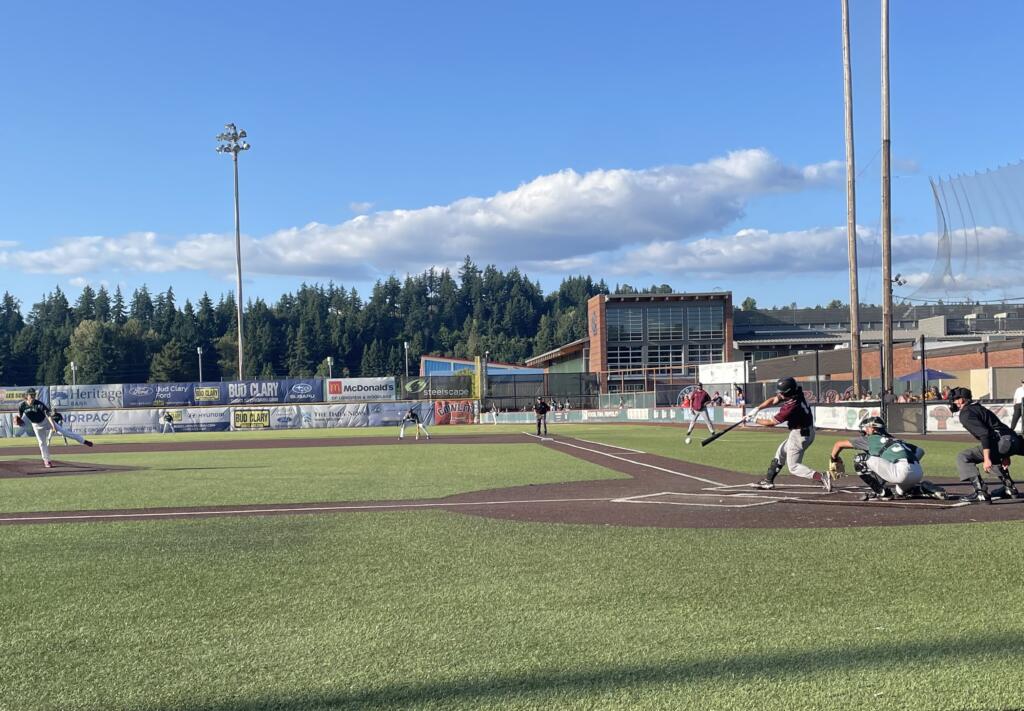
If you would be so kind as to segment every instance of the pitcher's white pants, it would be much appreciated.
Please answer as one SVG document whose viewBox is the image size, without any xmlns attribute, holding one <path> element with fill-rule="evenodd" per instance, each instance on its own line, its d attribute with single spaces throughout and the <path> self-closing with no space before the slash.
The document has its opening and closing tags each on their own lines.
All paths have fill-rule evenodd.
<svg viewBox="0 0 1024 711">
<path fill-rule="evenodd" d="M 68 438 L 72 439 L 80 444 L 84 444 L 84 437 L 72 431 L 65 429 L 59 425 L 55 428 L 51 428 L 49 422 L 45 421 L 42 423 L 31 423 L 38 442 L 42 458 L 45 462 L 50 460 L 49 444 L 49 438 L 54 432 Z"/>
</svg>

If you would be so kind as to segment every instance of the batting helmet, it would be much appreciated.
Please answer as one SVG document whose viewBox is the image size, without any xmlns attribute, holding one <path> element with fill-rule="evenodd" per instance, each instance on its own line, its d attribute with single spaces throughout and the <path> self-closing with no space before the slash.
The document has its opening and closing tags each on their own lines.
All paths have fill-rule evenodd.
<svg viewBox="0 0 1024 711">
<path fill-rule="evenodd" d="M 886 422 L 882 417 L 876 416 L 867 416 L 857 425 L 862 433 L 869 427 L 873 427 L 877 431 L 886 431 Z"/>
<path fill-rule="evenodd" d="M 796 394 L 799 388 L 794 378 L 790 377 L 784 377 L 777 381 L 777 392 L 785 397 L 790 397 Z"/>
</svg>

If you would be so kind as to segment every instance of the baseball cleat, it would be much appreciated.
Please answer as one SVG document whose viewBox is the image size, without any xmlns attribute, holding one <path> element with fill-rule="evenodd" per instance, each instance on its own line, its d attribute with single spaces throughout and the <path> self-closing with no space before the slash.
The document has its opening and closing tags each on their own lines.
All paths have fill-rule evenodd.
<svg viewBox="0 0 1024 711">
<path fill-rule="evenodd" d="M 691 443 L 691 438 L 692 437 L 688 436 L 684 438 L 684 443 L 688 445 Z"/>
<path fill-rule="evenodd" d="M 819 472 L 820 478 L 821 483 L 825 492 L 830 493 L 833 491 L 832 478 L 831 474 L 827 471 Z"/>
<path fill-rule="evenodd" d="M 967 496 L 961 497 L 961 501 L 965 501 L 971 503 L 984 502 L 990 504 L 992 503 L 992 496 L 988 491 L 982 490 L 974 492 Z"/>
<path fill-rule="evenodd" d="M 53 465 L 51 461 L 47 460 L 43 464 L 45 468 L 53 468 Z"/>
<path fill-rule="evenodd" d="M 87 440 L 84 440 L 83 444 L 88 447 L 93 447 L 94 445 L 95 444 L 91 441 L 86 439 Z"/>
<path fill-rule="evenodd" d="M 774 484 L 770 479 L 765 478 L 751 485 L 753 487 L 758 489 L 767 490 L 771 490 L 775 488 Z"/>
</svg>

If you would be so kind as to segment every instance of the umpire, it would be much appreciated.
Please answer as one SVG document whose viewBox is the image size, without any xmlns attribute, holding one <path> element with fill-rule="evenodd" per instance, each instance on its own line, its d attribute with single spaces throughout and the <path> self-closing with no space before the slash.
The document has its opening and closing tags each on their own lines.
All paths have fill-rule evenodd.
<svg viewBox="0 0 1024 711">
<path fill-rule="evenodd" d="M 543 434 L 545 437 L 548 433 L 547 426 L 547 414 L 550 410 L 550 406 L 546 402 L 543 397 L 537 397 L 536 402 L 533 408 L 536 416 L 537 436 L 541 436 L 543 426 Z"/>
<path fill-rule="evenodd" d="M 992 502 L 993 496 L 1001 498 L 1021 498 L 1009 473 L 1010 456 L 1024 454 L 1024 440 L 1006 425 L 991 411 L 973 399 L 971 391 L 967 388 L 958 387 L 951 390 L 949 396 L 949 408 L 954 413 L 959 412 L 959 421 L 964 428 L 979 441 L 979 446 L 961 451 L 956 459 L 960 480 L 972 482 L 975 492 L 965 500 Z M 985 473 L 991 473 L 994 467 L 1002 485 L 990 494 L 977 467 L 980 463 Z M 992 460 L 997 459 L 998 467 Z"/>
</svg>

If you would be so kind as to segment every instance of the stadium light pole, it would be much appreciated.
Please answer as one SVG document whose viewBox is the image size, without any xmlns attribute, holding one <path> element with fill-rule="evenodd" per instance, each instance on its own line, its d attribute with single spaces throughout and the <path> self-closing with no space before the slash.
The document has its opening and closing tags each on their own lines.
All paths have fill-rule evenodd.
<svg viewBox="0 0 1024 711">
<path fill-rule="evenodd" d="M 409 346 L 408 341 L 404 341 L 405 361 L 405 377 L 408 378 L 409 376 L 409 360 L 408 362 L 409 354 Z"/>
<path fill-rule="evenodd" d="M 244 354 L 242 276 L 240 237 L 239 187 L 238 174 L 238 153 L 250 149 L 250 144 L 243 140 L 248 136 L 244 130 L 240 130 L 232 123 L 227 123 L 225 127 L 225 131 L 217 135 L 217 140 L 223 142 L 215 148 L 218 153 L 232 154 L 234 173 L 234 209 L 237 299 L 236 299 L 238 338 L 238 374 L 239 380 L 244 380 L 244 366 L 243 362 Z"/>
<path fill-rule="evenodd" d="M 333 366 L 334 360 L 332 356 L 328 356 L 326 359 L 329 371 L 329 378 L 333 378 Z"/>
<path fill-rule="evenodd" d="M 881 216 L 882 282 L 883 291 L 882 316 L 882 367 L 883 373 L 882 388 L 883 394 L 892 388 L 893 382 L 892 279 L 891 266 L 891 245 L 890 122 L 889 79 L 889 0 L 881 0 L 881 102 L 882 106 L 881 127 Z"/>
<path fill-rule="evenodd" d="M 849 269 L 850 315 L 850 349 L 854 394 L 859 397 L 861 390 L 862 366 L 862 352 L 860 335 L 858 269 L 856 223 L 855 166 L 853 120 L 852 74 L 849 27 L 849 0 L 841 0 L 843 51 L 844 85 L 844 117 L 846 169 L 847 232 Z"/>
<path fill-rule="evenodd" d="M 202 365 L 202 360 L 203 350 L 201 346 L 197 346 L 196 350 L 198 357 L 198 366 L 199 382 L 203 382 Z"/>
<path fill-rule="evenodd" d="M 72 375 L 72 385 L 77 387 L 77 366 L 75 362 L 71 360 L 70 364 L 70 368 Z"/>
</svg>

